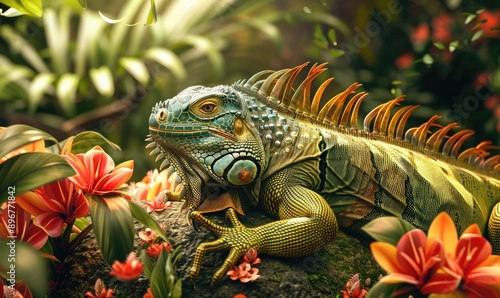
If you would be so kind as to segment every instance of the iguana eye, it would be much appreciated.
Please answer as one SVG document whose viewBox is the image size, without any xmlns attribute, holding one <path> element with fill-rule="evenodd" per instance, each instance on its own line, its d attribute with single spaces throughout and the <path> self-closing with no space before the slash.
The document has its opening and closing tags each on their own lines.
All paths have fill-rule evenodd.
<svg viewBox="0 0 500 298">
<path fill-rule="evenodd" d="M 165 109 L 162 109 L 157 112 L 156 117 L 158 122 L 162 122 L 166 121 L 168 113 L 167 112 Z"/>
<path fill-rule="evenodd" d="M 196 114 L 201 117 L 211 116 L 215 115 L 219 112 L 220 108 L 220 99 L 216 98 L 208 98 L 199 102 L 192 107 L 192 111 Z"/>
</svg>

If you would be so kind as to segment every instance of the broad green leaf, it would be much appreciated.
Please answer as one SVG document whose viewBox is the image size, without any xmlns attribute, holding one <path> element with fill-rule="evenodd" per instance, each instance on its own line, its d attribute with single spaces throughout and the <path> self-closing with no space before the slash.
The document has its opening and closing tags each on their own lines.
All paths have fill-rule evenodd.
<svg viewBox="0 0 500 298">
<path fill-rule="evenodd" d="M 49 88 L 52 88 L 52 83 L 55 79 L 54 75 L 50 73 L 39 73 L 32 81 L 30 85 L 28 90 L 29 98 L 29 109 L 30 113 L 34 113 L 45 93 Z"/>
<path fill-rule="evenodd" d="M 155 219 L 152 218 L 143 208 L 139 206 L 135 203 L 131 201 L 127 201 L 129 205 L 133 217 L 150 229 L 155 232 L 166 242 L 169 243 L 169 241 L 167 237 Z"/>
<path fill-rule="evenodd" d="M 365 297 L 369 298 L 392 297 L 395 290 L 401 286 L 403 285 L 399 284 L 385 284 L 378 282 L 373 286 L 370 289 Z"/>
<path fill-rule="evenodd" d="M 151 279 L 151 275 L 154 267 L 150 257 L 146 252 L 146 250 L 143 250 L 140 257 L 141 262 L 144 266 L 144 272 L 145 276 L 149 279 Z"/>
<path fill-rule="evenodd" d="M 88 10 L 84 10 L 81 14 L 76 43 L 76 47 L 74 56 L 75 62 L 75 73 L 83 77 L 87 72 L 87 68 L 97 67 L 101 65 L 100 48 L 102 46 L 106 47 L 105 42 L 108 40 L 104 37 L 103 30 L 107 25 L 107 23 L 102 21 L 98 15 L 92 11 Z M 110 65 L 110 63 L 106 63 L 106 65 Z"/>
<path fill-rule="evenodd" d="M 50 8 L 46 9 L 44 17 L 45 34 L 50 55 L 50 59 L 53 69 L 56 74 L 63 75 L 68 72 L 69 62 L 68 64 L 69 57 L 70 27 L 71 15 L 71 11 L 68 7 L 62 6 L 62 8 L 56 11 L 55 9 Z"/>
<path fill-rule="evenodd" d="M 446 48 L 444 44 L 440 42 L 434 42 L 433 45 L 437 48 L 441 50 L 444 50 Z"/>
<path fill-rule="evenodd" d="M 86 152 L 95 146 L 100 146 L 107 145 L 113 149 L 119 151 L 122 149 L 117 145 L 98 133 L 93 131 L 85 131 L 60 142 L 59 141 L 59 146 L 63 148 L 70 139 L 72 143 L 71 146 L 71 151 L 73 154 L 84 153 Z M 59 148 L 55 146 L 51 146 L 46 148 L 46 150 L 57 154 L 61 154 Z"/>
<path fill-rule="evenodd" d="M 78 0 L 78 1 L 82 8 L 87 8 L 87 0 Z"/>
<path fill-rule="evenodd" d="M 91 69 L 90 72 L 90 77 L 94 85 L 99 93 L 105 96 L 111 97 L 115 92 L 113 76 L 111 70 L 106 66 L 100 66 L 102 67 Z"/>
<path fill-rule="evenodd" d="M 102 197 L 91 195 L 88 196 L 89 201 L 90 213 L 96 239 L 102 252 L 104 258 L 110 266 L 116 260 L 123 262 L 133 249 L 134 231 L 134 223 L 127 200 L 120 196 L 112 197 Z"/>
<path fill-rule="evenodd" d="M 49 134 L 45 132 L 27 125 L 21 124 L 16 124 L 8 127 L 0 131 L 0 157 L 4 156 L 10 152 L 23 146 L 40 140 L 45 140 L 52 141 L 56 143 L 58 142 L 54 137 Z"/>
<path fill-rule="evenodd" d="M 2 25 L 0 28 L 0 36 L 4 38 L 7 42 L 13 52 L 19 53 L 29 64 L 32 67 L 39 72 L 49 72 L 49 70 L 43 59 L 40 55 L 38 50 L 37 50 L 22 36 L 15 31 L 11 26 L 7 25 Z"/>
<path fill-rule="evenodd" d="M 147 50 L 144 55 L 145 58 L 150 59 L 160 64 L 171 71 L 176 78 L 181 81 L 185 80 L 187 76 L 187 72 L 182 62 L 176 54 L 168 49 L 159 47 L 155 47 Z"/>
<path fill-rule="evenodd" d="M 64 111 L 67 116 L 74 116 L 76 113 L 76 96 L 78 85 L 80 80 L 80 76 L 70 73 L 66 73 L 61 76 L 58 82 L 56 92 L 59 104 Z"/>
<path fill-rule="evenodd" d="M 39 252 L 35 251 L 30 245 L 19 241 L 0 239 L 0 246 L 0 270 L 1 274 L 5 279 L 10 279 L 10 271 L 12 270 L 16 280 L 24 280 L 29 287 L 34 297 L 46 297 L 48 274 L 48 262 L 40 256 Z M 12 254 L 12 249 L 15 249 L 15 254 Z M 14 268 L 10 267 L 14 264 Z M 10 285 L 10 281 L 6 282 Z"/>
<path fill-rule="evenodd" d="M 325 36 L 320 24 L 316 24 L 313 34 L 313 38 L 314 37 L 316 42 L 315 42 L 320 48 L 327 49 L 328 47 L 328 42 L 326 36 Z"/>
<path fill-rule="evenodd" d="M 151 6 L 148 15 L 146 25 L 151 25 L 155 23 L 156 23 L 157 19 L 157 13 L 155 4 L 155 0 L 150 0 Z"/>
<path fill-rule="evenodd" d="M 19 195 L 25 192 L 36 188 L 40 186 L 72 176 L 76 174 L 75 170 L 61 156 L 47 152 L 28 152 L 13 157 L 0 164 L 0 177 L 3 177 L 0 181 L 0 203 L 6 201 L 9 187 L 15 187 L 15 194 Z"/>
<path fill-rule="evenodd" d="M 134 58 L 130 57 L 125 57 L 120 59 L 120 65 L 128 71 L 137 81 L 143 85 L 147 85 L 149 81 L 150 77 L 149 72 L 145 64 L 139 59 Z"/>
<path fill-rule="evenodd" d="M 381 217 L 373 220 L 368 223 L 362 227 L 362 230 L 377 241 L 386 242 L 395 246 L 403 235 L 409 231 L 416 228 L 412 224 L 400 218 L 394 217 Z"/>
<path fill-rule="evenodd" d="M 2 0 L 1 2 L 10 7 L 14 8 L 20 12 L 21 12 L 28 15 L 39 18 L 42 16 L 43 10 L 42 5 L 42 1 L 40 0 L 28 0 L 30 1 L 22 0 Z"/>
<path fill-rule="evenodd" d="M 328 32 L 328 37 L 331 43 L 335 46 L 337 45 L 336 33 L 334 29 L 330 29 Z"/>
</svg>

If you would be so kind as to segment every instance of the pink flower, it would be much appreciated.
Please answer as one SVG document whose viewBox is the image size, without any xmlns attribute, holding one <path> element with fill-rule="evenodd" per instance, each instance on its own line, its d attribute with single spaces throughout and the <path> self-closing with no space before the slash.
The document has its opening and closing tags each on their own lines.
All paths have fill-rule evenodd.
<svg viewBox="0 0 500 298">
<path fill-rule="evenodd" d="M 159 243 L 151 244 L 146 250 L 146 252 L 149 256 L 154 257 L 158 257 L 163 249 L 167 251 L 165 252 L 170 252 L 171 248 L 172 250 L 172 245 L 168 244 L 170 243 L 162 242 L 164 243 Z"/>
<path fill-rule="evenodd" d="M 150 244 L 156 239 L 157 235 L 157 233 L 153 231 L 149 228 L 147 228 L 143 231 L 140 231 L 138 234 L 140 239 L 145 242 L 149 244 Z"/>
<path fill-rule="evenodd" d="M 172 202 L 166 202 L 167 198 L 165 193 L 160 193 L 159 195 L 154 198 L 152 202 L 147 201 L 143 203 L 146 205 L 146 210 L 149 214 L 153 211 L 155 211 L 160 212 L 173 205 Z"/>
<path fill-rule="evenodd" d="M 0 238 L 4 239 L 10 236 L 16 236 L 19 240 L 27 243 L 37 250 L 43 247 L 47 240 L 48 236 L 43 229 L 33 224 L 30 213 L 25 210 L 16 203 L 4 203 L 2 207 L 0 230 Z M 9 229 L 9 209 L 15 212 L 16 225 L 14 229 Z M 28 194 L 26 193 L 22 195 Z"/>
<path fill-rule="evenodd" d="M 143 265 L 132 251 L 124 262 L 120 262 L 117 260 L 114 261 L 111 268 L 110 275 L 114 276 L 126 281 L 131 281 L 137 279 L 142 273 L 143 269 Z"/>
<path fill-rule="evenodd" d="M 243 262 L 246 262 L 252 265 L 256 265 L 261 263 L 261 259 L 257 257 L 257 250 L 250 248 L 247 253 L 243 256 Z"/>
<path fill-rule="evenodd" d="M 115 297 L 114 294 L 116 292 L 112 289 L 106 289 L 104 284 L 101 279 L 97 279 L 94 288 L 95 292 L 95 296 L 92 292 L 87 292 L 85 293 L 85 297 L 90 298 L 111 298 Z"/>
<path fill-rule="evenodd" d="M 62 155 L 73 167 L 78 175 L 68 178 L 72 181 L 84 192 L 88 194 L 101 195 L 112 193 L 122 193 L 116 189 L 128 181 L 132 175 L 134 166 L 133 160 L 126 161 L 116 166 L 112 158 L 99 146 L 96 146 L 84 154 L 75 154 Z"/>
<path fill-rule="evenodd" d="M 88 203 L 85 197 L 75 189 L 75 185 L 68 178 L 39 187 L 33 192 L 28 192 L 18 197 L 17 201 L 22 208 L 35 216 L 34 220 L 34 224 L 42 229 L 51 237 L 57 237 L 61 235 L 64 225 L 76 219 L 88 215 L 89 211 Z"/>
</svg>

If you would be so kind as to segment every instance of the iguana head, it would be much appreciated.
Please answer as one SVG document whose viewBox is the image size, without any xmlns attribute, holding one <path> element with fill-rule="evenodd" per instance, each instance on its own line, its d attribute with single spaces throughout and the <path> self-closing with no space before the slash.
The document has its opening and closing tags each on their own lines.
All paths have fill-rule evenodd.
<svg viewBox="0 0 500 298">
<path fill-rule="evenodd" d="M 200 86 L 195 86 L 185 89 L 173 98 L 157 103 L 153 108 L 149 120 L 149 129 L 151 138 L 154 142 L 150 147 L 157 147 L 152 151 L 166 158 L 161 167 L 171 164 L 182 178 L 186 192 L 184 197 L 188 206 L 194 210 L 207 198 L 207 187 L 221 187 L 227 189 L 250 185 L 256 180 L 264 167 L 264 150 L 257 131 L 251 127 L 248 113 L 244 107 L 245 103 L 245 95 L 229 86 L 218 86 L 211 88 Z"/>
</svg>

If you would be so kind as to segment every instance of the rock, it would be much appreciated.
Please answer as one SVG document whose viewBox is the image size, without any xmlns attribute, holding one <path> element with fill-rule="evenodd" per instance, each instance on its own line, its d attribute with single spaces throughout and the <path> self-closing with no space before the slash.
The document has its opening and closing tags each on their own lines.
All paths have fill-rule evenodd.
<svg viewBox="0 0 500 298">
<path fill-rule="evenodd" d="M 354 273 L 359 273 L 362 281 L 369 278 L 373 281 L 377 280 L 379 275 L 384 273 L 374 261 L 368 248 L 364 246 L 355 238 L 340 232 L 337 238 L 315 254 L 307 257 L 290 259 L 261 255 L 262 263 L 257 265 L 261 278 L 253 282 L 243 283 L 226 277 L 210 288 L 211 277 L 227 256 L 227 251 L 206 253 L 200 274 L 193 288 L 189 280 L 189 272 L 196 248 L 203 242 L 217 239 L 201 227 L 199 233 L 189 226 L 185 214 L 180 212 L 180 203 L 174 203 L 173 207 L 159 213 L 151 213 L 166 229 L 166 233 L 174 247 L 181 245 L 182 254 L 176 264 L 179 277 L 183 280 L 183 297 L 231 297 L 240 293 L 250 297 L 335 297 Z M 148 286 L 148 281 L 145 277 L 133 282 L 123 282 L 109 275 L 109 267 L 104 260 L 91 233 L 64 265 L 58 278 L 59 290 L 51 297 L 79 297 L 87 291 L 93 292 L 94 284 L 98 277 L 103 281 L 106 287 L 115 289 L 117 297 L 142 297 Z M 240 216 L 241 222 L 247 226 L 257 226 L 273 220 L 261 211 L 251 211 L 244 217 Z M 206 216 L 218 224 L 225 225 L 223 212 Z M 144 245 L 136 236 L 135 252 L 139 255 Z M 136 224 L 138 231 L 145 229 L 141 224 Z"/>
</svg>

